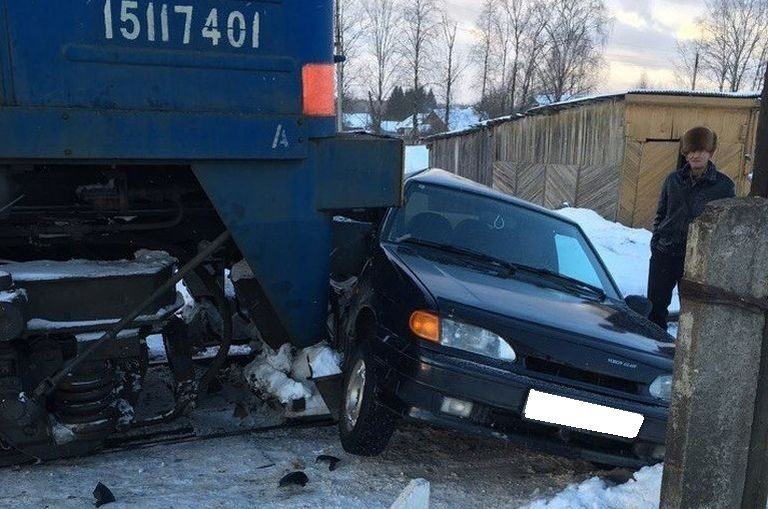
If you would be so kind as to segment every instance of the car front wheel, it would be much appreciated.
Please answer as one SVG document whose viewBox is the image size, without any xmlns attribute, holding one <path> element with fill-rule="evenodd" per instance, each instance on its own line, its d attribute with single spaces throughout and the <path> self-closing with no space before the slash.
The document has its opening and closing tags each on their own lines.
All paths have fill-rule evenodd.
<svg viewBox="0 0 768 509">
<path fill-rule="evenodd" d="M 386 447 L 395 429 L 396 416 L 380 403 L 378 397 L 379 388 L 376 367 L 372 361 L 369 347 L 362 342 L 354 348 L 349 364 L 350 368 L 345 374 L 344 389 L 344 396 L 339 424 L 341 441 L 344 450 L 350 453 L 365 456 L 374 456 L 380 454 Z"/>
</svg>

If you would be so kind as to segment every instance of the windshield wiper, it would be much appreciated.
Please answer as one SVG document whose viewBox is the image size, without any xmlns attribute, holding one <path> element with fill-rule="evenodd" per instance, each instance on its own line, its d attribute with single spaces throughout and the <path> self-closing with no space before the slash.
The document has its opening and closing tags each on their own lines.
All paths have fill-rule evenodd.
<svg viewBox="0 0 768 509">
<path fill-rule="evenodd" d="M 397 244 L 405 243 L 424 246 L 455 254 L 496 266 L 505 270 L 507 276 L 511 276 L 517 269 L 517 265 L 478 251 L 449 244 L 432 241 L 413 237 L 411 234 L 406 234 L 397 238 L 393 242 Z"/>
<path fill-rule="evenodd" d="M 585 291 L 592 294 L 601 301 L 606 300 L 606 294 L 604 290 L 600 288 L 571 277 L 556 272 L 549 269 L 533 267 L 517 264 L 516 268 L 520 270 L 538 275 L 550 280 L 555 281 L 568 288 L 573 289 L 582 293 Z"/>
<path fill-rule="evenodd" d="M 406 243 L 425 246 L 463 256 L 491 264 L 505 270 L 508 276 L 514 275 L 518 270 L 534 274 L 557 283 L 566 289 L 581 295 L 587 292 L 601 301 L 606 300 L 606 294 L 604 290 L 574 278 L 569 277 L 549 269 L 533 267 L 503 260 L 477 251 L 452 245 L 413 237 L 411 234 L 406 234 L 393 240 L 394 244 Z"/>
</svg>

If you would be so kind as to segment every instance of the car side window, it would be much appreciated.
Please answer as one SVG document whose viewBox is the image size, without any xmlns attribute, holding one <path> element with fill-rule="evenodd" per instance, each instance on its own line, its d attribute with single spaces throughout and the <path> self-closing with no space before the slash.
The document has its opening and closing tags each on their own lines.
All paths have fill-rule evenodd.
<svg viewBox="0 0 768 509">
<path fill-rule="evenodd" d="M 555 236 L 555 244 L 557 255 L 560 274 L 573 278 L 598 287 L 603 287 L 599 277 L 592 265 L 584 250 L 581 246 L 578 239 L 557 233 Z"/>
</svg>

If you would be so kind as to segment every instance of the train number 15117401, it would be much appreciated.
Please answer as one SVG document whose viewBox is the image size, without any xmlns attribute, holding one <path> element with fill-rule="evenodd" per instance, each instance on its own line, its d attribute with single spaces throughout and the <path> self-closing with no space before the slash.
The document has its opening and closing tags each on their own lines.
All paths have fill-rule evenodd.
<svg viewBox="0 0 768 509">
<path fill-rule="evenodd" d="M 228 45 L 234 48 L 260 48 L 260 12 L 246 14 L 237 10 L 220 13 L 218 8 L 205 9 L 201 17 L 192 5 L 175 5 L 163 3 L 150 2 L 141 4 L 135 0 L 106 0 L 104 4 L 104 16 L 105 36 L 107 40 L 121 38 L 131 41 L 143 39 L 149 42 L 167 42 L 177 40 L 185 45 L 191 44 L 195 38 L 209 41 L 212 46 Z M 199 22 L 204 19 L 204 23 Z"/>
</svg>

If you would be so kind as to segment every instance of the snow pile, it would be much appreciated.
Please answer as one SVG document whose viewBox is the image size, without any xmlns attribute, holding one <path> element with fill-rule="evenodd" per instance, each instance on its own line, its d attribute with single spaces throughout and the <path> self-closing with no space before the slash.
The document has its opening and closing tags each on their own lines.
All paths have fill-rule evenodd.
<svg viewBox="0 0 768 509">
<path fill-rule="evenodd" d="M 245 367 L 244 372 L 247 381 L 255 391 L 273 396 L 283 404 L 287 404 L 295 400 L 308 399 L 313 395 L 302 383 L 292 379 L 288 376 L 292 367 L 292 358 L 291 345 L 285 344 L 275 353 L 266 347 L 259 357 Z"/>
<path fill-rule="evenodd" d="M 624 484 L 616 486 L 608 486 L 604 480 L 594 477 L 578 485 L 571 485 L 549 501 L 538 500 L 528 505 L 523 509 L 655 509 L 659 507 L 663 465 L 659 464 L 652 467 L 646 467 L 635 473 L 632 479 Z"/>
<path fill-rule="evenodd" d="M 293 363 L 291 373 L 293 378 L 300 380 L 306 380 L 336 375 L 341 373 L 340 367 L 341 361 L 340 355 L 326 344 L 320 344 L 302 350 L 297 354 Z"/>
<path fill-rule="evenodd" d="M 630 228 L 615 222 L 608 221 L 592 210 L 576 208 L 564 208 L 556 212 L 579 224 L 596 249 L 624 295 L 647 295 L 647 286 L 650 251 L 651 232 L 647 230 Z M 671 312 L 679 312 L 680 306 L 677 290 L 675 290 L 670 307 Z"/>
<path fill-rule="evenodd" d="M 304 400 L 304 405 L 297 408 L 287 408 L 287 416 L 292 417 L 298 416 L 321 415 L 329 413 L 327 406 L 312 379 L 340 374 L 340 355 L 324 343 L 298 351 L 294 356 L 292 346 L 286 343 L 276 352 L 265 346 L 260 356 L 244 368 L 244 376 L 255 392 L 273 397 L 285 405 L 300 400 Z"/>
<path fill-rule="evenodd" d="M 49 420 L 51 428 L 51 432 L 55 443 L 60 446 L 70 443 L 76 440 L 77 438 L 72 429 L 58 421 L 53 415 L 49 415 Z"/>
<path fill-rule="evenodd" d="M 405 175 L 429 168 L 429 149 L 424 145 L 416 145 L 414 146 L 407 146 L 405 152 Z"/>
</svg>

